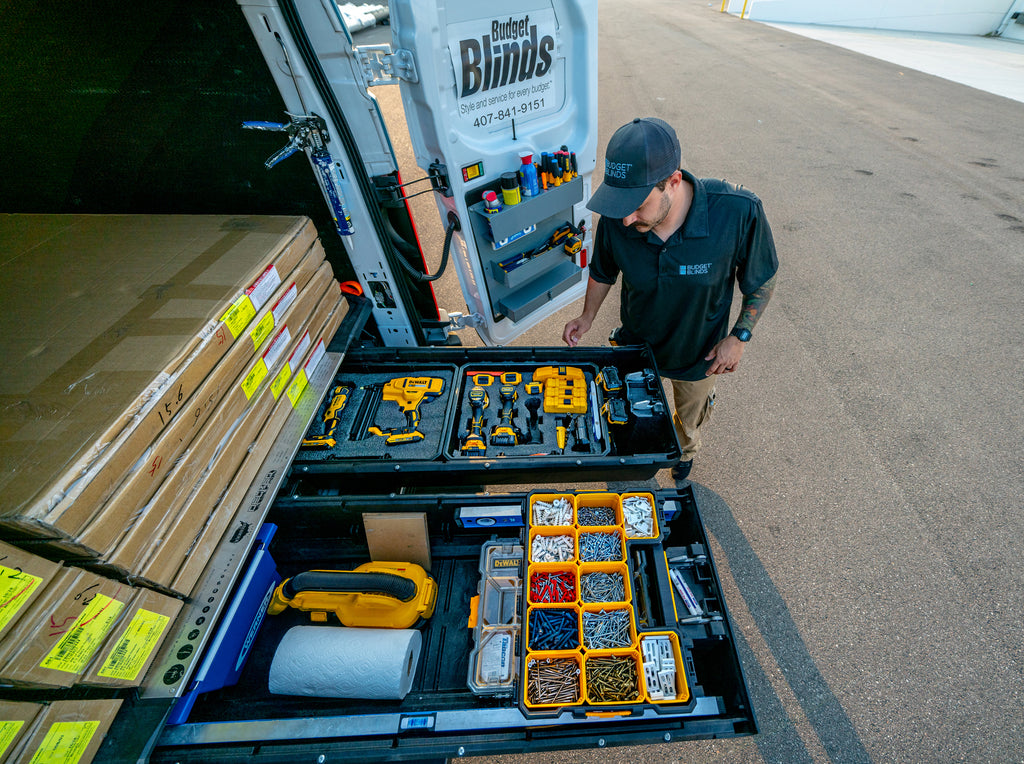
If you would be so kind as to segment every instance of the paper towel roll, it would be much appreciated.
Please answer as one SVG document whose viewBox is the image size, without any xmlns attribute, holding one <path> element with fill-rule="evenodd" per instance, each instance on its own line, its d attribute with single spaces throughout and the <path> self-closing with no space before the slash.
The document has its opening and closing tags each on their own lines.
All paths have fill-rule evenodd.
<svg viewBox="0 0 1024 764">
<path fill-rule="evenodd" d="M 421 645 L 421 633 L 416 630 L 357 628 L 326 626 L 297 626 L 287 632 L 275 652 L 269 675 L 269 691 L 274 694 L 322 697 L 373 699 L 402 699 L 410 691 L 418 662 Z"/>
</svg>

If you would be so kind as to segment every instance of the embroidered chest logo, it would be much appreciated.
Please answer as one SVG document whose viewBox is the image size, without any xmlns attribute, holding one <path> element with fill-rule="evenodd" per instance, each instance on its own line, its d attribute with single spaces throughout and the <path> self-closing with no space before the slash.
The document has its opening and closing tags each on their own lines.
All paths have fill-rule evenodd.
<svg viewBox="0 0 1024 764">
<path fill-rule="evenodd" d="M 701 263 L 703 264 L 685 265 L 679 265 L 679 275 L 684 276 L 700 275 L 709 274 L 712 263 Z"/>
</svg>

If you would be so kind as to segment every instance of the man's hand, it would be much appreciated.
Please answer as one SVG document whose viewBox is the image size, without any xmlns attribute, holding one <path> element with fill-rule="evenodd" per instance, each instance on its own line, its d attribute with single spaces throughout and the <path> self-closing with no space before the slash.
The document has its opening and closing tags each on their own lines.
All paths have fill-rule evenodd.
<svg viewBox="0 0 1024 764">
<path fill-rule="evenodd" d="M 729 335 L 718 343 L 705 358 L 705 360 L 713 361 L 706 375 L 729 373 L 736 370 L 742 357 L 746 343 L 742 342 L 736 337 Z"/>
<path fill-rule="evenodd" d="M 567 322 L 564 328 L 562 337 L 564 342 L 570 347 L 574 347 L 578 345 L 579 341 L 586 332 L 591 328 L 592 320 L 582 316 Z"/>
</svg>

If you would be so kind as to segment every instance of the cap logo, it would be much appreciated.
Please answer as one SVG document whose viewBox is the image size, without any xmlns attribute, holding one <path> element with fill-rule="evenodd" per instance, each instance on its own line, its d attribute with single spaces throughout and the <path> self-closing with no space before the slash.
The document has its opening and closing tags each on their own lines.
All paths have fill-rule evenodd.
<svg viewBox="0 0 1024 764">
<path fill-rule="evenodd" d="M 633 163 L 615 162 L 611 162 L 606 159 L 605 168 L 605 177 L 608 178 L 626 179 L 630 170 L 633 166 Z"/>
</svg>

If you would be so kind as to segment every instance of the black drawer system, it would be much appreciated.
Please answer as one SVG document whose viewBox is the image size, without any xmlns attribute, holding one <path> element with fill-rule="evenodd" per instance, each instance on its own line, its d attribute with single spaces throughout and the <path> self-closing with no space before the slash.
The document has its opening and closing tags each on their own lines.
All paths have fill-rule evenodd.
<svg viewBox="0 0 1024 764">
<path fill-rule="evenodd" d="M 111 761 L 135 761 L 142 752 L 156 762 L 265 761 L 396 761 L 635 744 L 755 734 L 756 725 L 715 567 L 692 488 L 652 491 L 647 480 L 680 458 L 657 368 L 646 347 L 607 348 L 349 349 L 314 381 L 321 393 L 282 434 L 229 532 L 140 695 L 119 718 L 101 752 Z M 311 622 L 309 613 L 292 608 L 264 617 L 273 587 L 280 581 L 313 570 L 352 571 L 372 560 L 364 515 L 418 517 L 437 604 L 416 626 L 422 648 L 402 700 L 351 699 L 270 694 L 271 666 L 285 634 Z M 637 480 L 635 490 L 567 491 L 554 484 Z M 616 635 L 606 642 L 600 620 L 615 620 Z M 546 545 L 568 550 L 552 560 L 538 549 Z M 611 552 L 592 551 L 597 537 L 607 537 Z M 315 628 L 342 628 L 333 614 Z M 521 494 L 515 485 L 553 485 Z M 508 494 L 479 488 L 508 483 Z"/>
<path fill-rule="evenodd" d="M 359 476 L 360 485 L 396 486 L 514 484 L 525 482 L 646 479 L 679 460 L 679 449 L 655 363 L 646 347 L 611 347 L 607 348 L 509 348 L 370 350 L 350 350 L 292 467 L 296 490 L 305 494 L 349 491 L 353 474 Z M 331 400 L 345 399 L 331 412 Z"/>
</svg>

